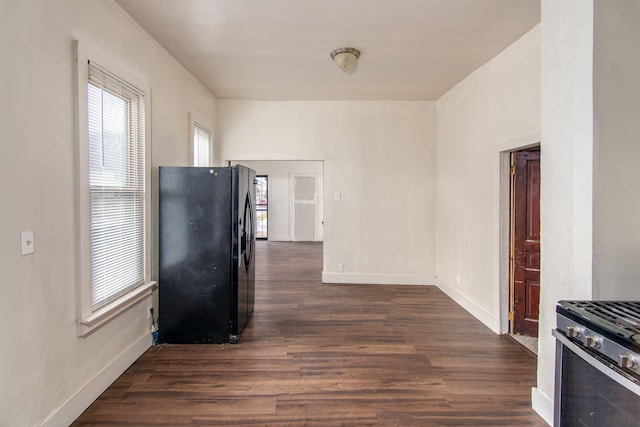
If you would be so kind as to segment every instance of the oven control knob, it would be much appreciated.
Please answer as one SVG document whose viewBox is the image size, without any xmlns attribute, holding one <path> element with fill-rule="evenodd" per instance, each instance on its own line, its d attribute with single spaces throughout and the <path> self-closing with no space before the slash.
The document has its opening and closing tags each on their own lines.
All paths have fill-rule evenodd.
<svg viewBox="0 0 640 427">
<path fill-rule="evenodd" d="M 576 338 L 580 336 L 580 330 L 575 326 L 568 326 L 566 329 L 566 335 L 571 338 Z"/>
<path fill-rule="evenodd" d="M 622 354 L 624 355 L 620 355 L 618 359 L 618 363 L 619 367 L 628 369 L 633 368 L 636 364 L 636 362 L 632 356 L 627 354 Z"/>
<path fill-rule="evenodd" d="M 598 348 L 600 345 L 600 341 L 596 336 L 590 335 L 588 335 L 584 337 L 584 341 L 583 342 L 586 347 L 591 348 Z"/>
</svg>

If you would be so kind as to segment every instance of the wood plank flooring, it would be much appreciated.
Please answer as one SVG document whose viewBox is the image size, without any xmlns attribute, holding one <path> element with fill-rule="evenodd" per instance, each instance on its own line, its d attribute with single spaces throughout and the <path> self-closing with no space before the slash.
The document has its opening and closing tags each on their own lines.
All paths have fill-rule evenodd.
<svg viewBox="0 0 640 427">
<path fill-rule="evenodd" d="M 531 387 L 535 385 L 536 359 L 530 352 L 508 338 L 495 335 L 436 288 L 415 286 L 335 285 L 321 284 L 322 246 L 318 243 L 285 243 L 259 241 L 257 245 L 256 311 L 238 345 L 161 345 L 152 347 L 75 422 L 73 426 L 303 426 L 315 427 L 354 426 L 547 426 L 530 407 Z"/>
</svg>

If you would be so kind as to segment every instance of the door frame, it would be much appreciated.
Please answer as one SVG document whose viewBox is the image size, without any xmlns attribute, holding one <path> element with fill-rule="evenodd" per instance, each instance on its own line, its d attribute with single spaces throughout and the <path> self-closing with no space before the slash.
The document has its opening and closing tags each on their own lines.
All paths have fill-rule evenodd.
<svg viewBox="0 0 640 427">
<path fill-rule="evenodd" d="M 499 263 L 499 310 L 500 314 L 499 325 L 500 334 L 508 334 L 510 331 L 510 322 L 509 318 L 510 304 L 510 292 L 511 280 L 510 273 L 511 231 L 511 188 L 510 190 L 511 176 L 510 170 L 511 162 L 511 154 L 517 151 L 540 146 L 540 135 L 536 134 L 501 146 L 499 150 Z"/>
</svg>

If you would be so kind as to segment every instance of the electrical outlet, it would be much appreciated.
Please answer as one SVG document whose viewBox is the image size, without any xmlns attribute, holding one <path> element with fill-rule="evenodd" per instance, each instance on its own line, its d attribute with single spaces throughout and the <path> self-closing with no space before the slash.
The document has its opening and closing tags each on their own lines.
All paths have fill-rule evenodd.
<svg viewBox="0 0 640 427">
<path fill-rule="evenodd" d="M 337 268 L 338 272 L 343 272 L 344 269 L 344 265 L 342 264 L 338 264 Z"/>
<path fill-rule="evenodd" d="M 21 233 L 21 255 L 33 254 L 35 252 L 34 231 L 25 231 Z"/>
</svg>

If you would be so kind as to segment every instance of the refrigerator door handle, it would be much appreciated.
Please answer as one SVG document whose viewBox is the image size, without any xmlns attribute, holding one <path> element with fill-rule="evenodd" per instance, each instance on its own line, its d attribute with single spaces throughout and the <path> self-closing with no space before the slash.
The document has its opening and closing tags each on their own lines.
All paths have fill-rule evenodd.
<svg viewBox="0 0 640 427">
<path fill-rule="evenodd" d="M 244 220 L 242 232 L 242 253 L 244 257 L 245 268 L 248 272 L 249 267 L 250 267 L 253 249 L 253 213 L 250 195 L 251 194 L 247 194 L 245 201 L 244 212 Z"/>
</svg>

